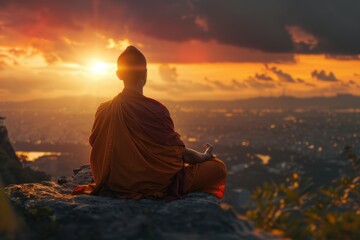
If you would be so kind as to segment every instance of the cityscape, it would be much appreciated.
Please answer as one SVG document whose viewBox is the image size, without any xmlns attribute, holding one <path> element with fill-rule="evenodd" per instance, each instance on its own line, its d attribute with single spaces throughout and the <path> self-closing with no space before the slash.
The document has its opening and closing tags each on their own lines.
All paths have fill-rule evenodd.
<svg viewBox="0 0 360 240">
<path fill-rule="evenodd" d="M 360 108 L 335 108 L 330 104 L 328 108 L 303 105 L 297 108 L 282 108 L 276 105 L 272 108 L 252 107 L 240 107 L 242 103 L 226 102 L 214 104 L 210 102 L 178 102 L 164 101 L 170 112 L 176 128 L 186 145 L 200 151 L 204 151 L 206 142 L 212 144 L 216 155 L 226 162 L 228 170 L 227 192 L 225 200 L 235 201 L 240 188 L 251 192 L 266 181 L 283 181 L 289 173 L 289 169 L 301 172 L 308 176 L 313 178 L 318 185 L 328 183 L 338 172 L 339 167 L 347 164 L 343 151 L 345 147 L 349 147 L 358 152 L 360 148 Z M 64 177 L 71 177 L 74 169 L 88 163 L 90 151 L 88 140 L 96 107 L 103 100 L 99 99 L 84 107 L 80 104 L 76 107 L 69 105 L 64 100 L 55 107 L 51 107 L 40 104 L 10 104 L 2 103 L 1 115 L 6 116 L 5 123 L 9 131 L 11 141 L 19 157 L 24 165 L 50 174 L 54 180 Z"/>
</svg>

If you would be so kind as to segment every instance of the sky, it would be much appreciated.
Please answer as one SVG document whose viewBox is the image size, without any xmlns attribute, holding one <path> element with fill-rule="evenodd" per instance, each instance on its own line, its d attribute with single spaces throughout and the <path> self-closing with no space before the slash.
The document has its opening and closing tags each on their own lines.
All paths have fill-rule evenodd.
<svg viewBox="0 0 360 240">
<path fill-rule="evenodd" d="M 115 76 L 117 56 L 130 44 L 140 49 L 148 60 L 148 80 L 144 91 L 147 96 L 159 99 L 182 100 L 226 100 L 264 96 L 274 96 L 289 95 L 298 97 L 329 96 L 346 93 L 360 95 L 360 0 L 341 1 L 337 0 L 223 0 L 61 0 L 0 0 L 0 101 L 19 101 L 32 99 L 79 95 L 93 95 L 110 98 L 122 90 L 124 84 Z"/>
</svg>

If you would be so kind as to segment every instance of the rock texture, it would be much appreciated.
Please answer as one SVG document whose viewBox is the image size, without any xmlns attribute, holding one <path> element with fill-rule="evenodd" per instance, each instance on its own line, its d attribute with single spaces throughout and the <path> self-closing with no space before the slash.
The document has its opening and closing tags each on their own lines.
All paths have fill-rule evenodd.
<svg viewBox="0 0 360 240">
<path fill-rule="evenodd" d="M 15 160 L 13 161 L 17 161 L 20 165 L 20 163 L 14 149 L 9 140 L 7 128 L 4 126 L 0 126 L 0 147 L 9 157 L 10 158 Z"/>
<path fill-rule="evenodd" d="M 8 132 L 6 127 L 0 125 L 0 182 L 5 186 L 9 184 L 15 183 L 38 182 L 50 179 L 50 176 L 42 172 L 36 171 L 29 168 L 23 168 L 23 167 L 16 154 L 14 149 L 9 140 Z"/>
<path fill-rule="evenodd" d="M 167 203 L 161 200 L 152 200 L 146 199 L 138 201 L 128 200 L 121 200 L 112 198 L 86 195 L 71 196 L 71 183 L 61 186 L 53 182 L 12 185 L 5 188 L 6 193 L 15 209 L 22 217 L 24 222 L 20 236 L 30 239 L 153 239 L 272 239 L 276 238 L 254 228 L 249 221 L 238 218 L 232 210 L 226 210 L 220 207 L 216 197 L 203 193 L 191 193 L 187 198 Z"/>
</svg>

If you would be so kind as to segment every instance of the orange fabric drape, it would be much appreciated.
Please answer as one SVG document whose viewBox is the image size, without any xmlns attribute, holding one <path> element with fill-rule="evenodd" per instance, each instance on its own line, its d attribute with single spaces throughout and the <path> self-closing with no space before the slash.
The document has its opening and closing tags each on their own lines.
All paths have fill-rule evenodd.
<svg viewBox="0 0 360 240">
<path fill-rule="evenodd" d="M 184 175 L 183 192 L 186 194 L 192 192 L 205 192 L 214 195 L 219 198 L 223 198 L 225 193 L 225 187 L 227 170 L 226 166 L 223 161 L 216 158 L 212 158 L 204 162 L 187 166 L 185 167 L 184 171 Z"/>
<path fill-rule="evenodd" d="M 96 195 L 106 195 L 121 198 L 135 199 L 148 198 L 161 198 L 176 199 L 187 193 L 197 191 L 210 193 L 220 198 L 224 196 L 226 173 L 226 165 L 220 160 L 215 158 L 201 163 L 184 167 L 182 157 L 184 146 L 178 133 L 174 131 L 174 127 L 168 111 L 161 103 L 132 91 L 126 89 L 113 99 L 100 105 L 97 111 L 91 135 L 89 140 L 92 147 L 90 162 L 95 184 L 77 186 L 72 194 L 90 193 Z"/>
<path fill-rule="evenodd" d="M 149 101 L 147 98 L 130 93 L 130 96 L 120 94 L 113 99 L 100 105 L 96 114 L 92 133 L 90 137 L 90 141 L 92 148 L 90 162 L 95 182 L 95 187 L 92 191 L 92 194 L 106 195 L 111 193 L 117 197 L 137 199 L 147 197 L 161 198 L 163 197 L 175 174 L 183 168 L 182 153 L 184 146 L 180 144 L 173 146 L 168 146 L 157 142 L 146 133 L 146 128 L 140 125 L 136 118 L 135 111 L 140 111 L 150 112 L 143 108 L 143 102 Z M 173 129 L 169 129 L 169 134 L 173 134 Z M 136 105 L 137 100 L 140 104 Z M 148 121 L 153 120 L 149 117 Z M 161 110 L 159 106 L 155 106 Z M 154 112 L 160 114 L 161 112 Z"/>
</svg>

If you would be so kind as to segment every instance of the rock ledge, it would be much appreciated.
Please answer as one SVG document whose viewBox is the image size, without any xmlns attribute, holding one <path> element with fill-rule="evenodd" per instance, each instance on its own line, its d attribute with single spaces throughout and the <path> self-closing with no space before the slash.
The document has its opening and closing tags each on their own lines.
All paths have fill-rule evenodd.
<svg viewBox="0 0 360 240">
<path fill-rule="evenodd" d="M 12 185 L 6 186 L 5 191 L 13 205 L 24 219 L 25 225 L 22 235 L 24 235 L 29 239 L 131 239 L 253 239 L 278 239 L 269 234 L 256 230 L 248 220 L 239 219 L 233 211 L 221 208 L 216 197 L 205 193 L 191 193 L 187 198 L 167 203 L 161 200 L 150 200 L 146 199 L 138 201 L 128 200 L 122 200 L 106 197 L 91 196 L 87 195 L 71 196 L 71 187 L 61 186 L 53 182 Z"/>
</svg>

